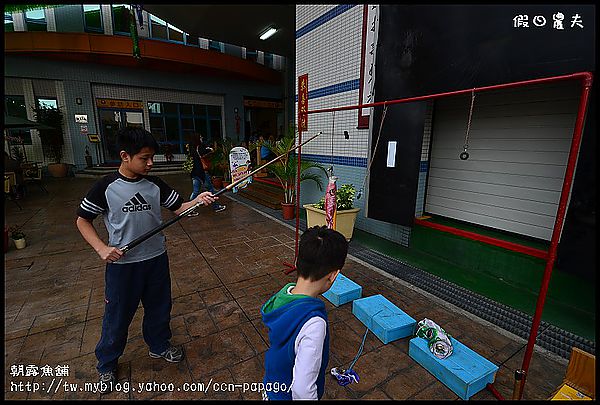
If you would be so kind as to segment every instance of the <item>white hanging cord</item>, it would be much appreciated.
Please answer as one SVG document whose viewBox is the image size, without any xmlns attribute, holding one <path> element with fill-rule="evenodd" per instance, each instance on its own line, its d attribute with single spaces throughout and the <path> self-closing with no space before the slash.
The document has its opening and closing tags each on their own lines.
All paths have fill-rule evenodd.
<svg viewBox="0 0 600 405">
<path fill-rule="evenodd" d="M 463 147 L 463 151 L 460 155 L 460 159 L 463 160 L 467 160 L 469 157 L 469 153 L 467 152 L 469 145 L 469 136 L 472 119 L 473 110 L 475 97 L 475 91 L 476 90 L 472 89 L 472 95 L 469 115 L 467 127 L 465 135 L 465 139 Z"/>
<path fill-rule="evenodd" d="M 366 180 L 368 175 L 369 175 L 371 166 L 373 162 L 376 152 L 382 129 L 386 114 L 388 106 L 384 104 L 384 107 L 381 120 L 378 134 L 374 150 L 370 160 L 364 177 L 363 184 L 361 188 L 358 192 L 356 198 L 359 199 L 364 191 L 364 188 L 366 184 Z"/>
</svg>

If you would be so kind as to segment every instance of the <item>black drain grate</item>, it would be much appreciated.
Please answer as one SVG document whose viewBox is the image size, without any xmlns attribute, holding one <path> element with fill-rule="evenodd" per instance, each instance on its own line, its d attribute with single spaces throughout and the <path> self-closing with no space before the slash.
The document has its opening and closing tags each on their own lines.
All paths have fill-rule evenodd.
<svg viewBox="0 0 600 405">
<path fill-rule="evenodd" d="M 532 316 L 470 291 L 396 259 L 368 249 L 351 247 L 349 251 L 352 255 L 450 303 L 518 336 L 527 339 L 529 335 L 533 319 Z M 569 358 L 571 347 L 577 347 L 587 352 L 595 354 L 595 342 L 588 340 L 543 321 L 542 320 L 538 332 L 536 344 L 564 358 Z"/>
<path fill-rule="evenodd" d="M 408 283 L 514 334 L 524 339 L 528 339 L 533 319 L 532 316 L 497 302 L 403 262 L 365 247 L 355 242 L 350 242 L 349 254 L 367 263 L 399 278 Z M 577 347 L 587 352 L 595 355 L 595 342 L 584 338 L 542 321 L 539 326 L 536 344 L 541 347 L 566 359 L 570 357 L 571 347 Z M 281 220 L 281 212 L 261 205 L 238 195 L 234 196 L 230 194 L 229 198 L 243 203 L 253 208 L 290 225 L 295 226 L 295 220 Z M 300 219 L 300 231 L 306 230 L 306 221 Z"/>
</svg>

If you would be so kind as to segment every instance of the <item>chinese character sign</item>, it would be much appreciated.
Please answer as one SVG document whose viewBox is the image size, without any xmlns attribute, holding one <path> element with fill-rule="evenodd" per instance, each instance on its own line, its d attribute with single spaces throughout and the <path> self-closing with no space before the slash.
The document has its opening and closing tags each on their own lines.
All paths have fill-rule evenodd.
<svg viewBox="0 0 600 405">
<path fill-rule="evenodd" d="M 529 15 L 517 15 L 512 19 L 514 28 L 526 28 L 545 27 L 547 22 L 550 20 L 543 15 L 535 15 L 531 20 L 532 26 L 529 25 Z M 565 20 L 565 16 L 562 12 L 558 11 L 552 14 L 552 28 L 555 30 L 565 30 L 565 26 L 562 21 Z M 576 29 L 580 29 L 584 28 L 582 16 L 578 13 L 576 13 L 570 17 L 570 28 Z"/>
<path fill-rule="evenodd" d="M 363 63 L 361 75 L 361 99 L 358 101 L 362 104 L 368 104 L 374 102 L 375 65 L 377 37 L 379 24 L 379 7 L 376 5 L 365 5 L 364 19 L 363 23 L 364 39 L 362 59 Z M 367 128 L 369 119 L 370 112 L 370 108 L 363 108 L 359 110 L 359 128 Z"/>
<path fill-rule="evenodd" d="M 232 178 L 232 183 L 238 180 L 249 173 L 251 164 L 250 155 L 247 149 L 242 147 L 234 147 L 231 151 L 229 155 L 229 159 Z M 240 189 L 244 188 L 252 182 L 252 175 L 245 180 L 233 188 L 232 191 L 235 193 Z"/>
<path fill-rule="evenodd" d="M 308 73 L 298 77 L 298 127 L 300 131 L 307 131 L 308 129 Z"/>
</svg>

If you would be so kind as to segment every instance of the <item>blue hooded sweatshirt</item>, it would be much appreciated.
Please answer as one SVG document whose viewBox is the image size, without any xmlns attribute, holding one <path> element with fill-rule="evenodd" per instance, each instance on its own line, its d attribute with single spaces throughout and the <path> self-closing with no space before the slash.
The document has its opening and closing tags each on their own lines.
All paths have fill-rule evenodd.
<svg viewBox="0 0 600 405">
<path fill-rule="evenodd" d="M 261 309 L 262 320 L 269 330 L 269 338 L 270 346 L 265 355 L 265 376 L 263 381 L 267 390 L 267 395 L 270 400 L 292 400 L 291 386 L 293 375 L 293 369 L 295 361 L 295 352 L 294 347 L 296 338 L 303 325 L 312 317 L 319 316 L 327 322 L 327 316 L 324 303 L 319 299 L 304 295 L 282 297 L 290 284 L 287 284 L 283 289 L 268 300 Z M 320 400 L 324 392 L 325 372 L 329 357 L 329 332 L 327 328 L 324 344 L 321 365 L 316 383 L 318 397 Z M 280 390 L 268 390 L 269 386 L 275 388 L 275 383 Z"/>
</svg>

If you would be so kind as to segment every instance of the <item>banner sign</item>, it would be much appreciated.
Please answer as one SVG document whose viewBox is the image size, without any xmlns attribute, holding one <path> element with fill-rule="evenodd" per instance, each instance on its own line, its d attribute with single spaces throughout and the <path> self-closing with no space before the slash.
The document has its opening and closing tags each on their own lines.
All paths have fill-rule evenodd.
<svg viewBox="0 0 600 405">
<path fill-rule="evenodd" d="M 81 124 L 87 124 L 88 122 L 88 118 L 87 114 L 75 114 L 75 122 Z"/>
<path fill-rule="evenodd" d="M 245 107 L 269 108 L 277 109 L 281 109 L 284 107 L 283 102 L 273 101 L 258 100 L 246 99 L 243 103 Z"/>
<path fill-rule="evenodd" d="M 97 107 L 104 108 L 130 109 L 143 109 L 143 103 L 136 101 L 120 100 L 99 98 L 95 100 Z"/>
<path fill-rule="evenodd" d="M 238 180 L 249 173 L 251 164 L 250 155 L 247 149 L 242 147 L 234 147 L 231 151 L 229 155 L 230 168 L 231 172 L 232 179 L 232 183 Z M 245 180 L 233 188 L 232 190 L 235 194 L 239 189 L 242 189 L 252 182 L 252 175 Z"/>
<path fill-rule="evenodd" d="M 307 131 L 308 129 L 308 73 L 298 77 L 298 127 L 300 131 Z"/>
<path fill-rule="evenodd" d="M 379 21 L 379 7 L 376 5 L 365 5 L 363 16 L 363 27 L 362 52 L 361 59 L 362 63 L 360 77 L 359 104 L 369 104 L 374 102 L 374 89 L 375 67 L 376 50 Z M 361 108 L 358 113 L 358 128 L 368 128 L 369 122 L 370 108 Z"/>
</svg>

